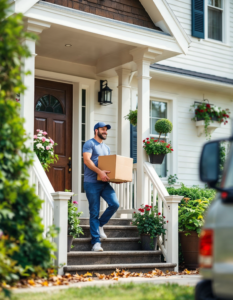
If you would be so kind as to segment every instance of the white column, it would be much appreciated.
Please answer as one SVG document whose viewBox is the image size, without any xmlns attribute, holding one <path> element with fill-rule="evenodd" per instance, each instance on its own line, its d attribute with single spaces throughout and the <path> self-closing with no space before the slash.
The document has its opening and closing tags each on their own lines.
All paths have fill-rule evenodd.
<svg viewBox="0 0 233 300">
<path fill-rule="evenodd" d="M 24 127 L 28 136 L 30 136 L 30 140 L 28 145 L 32 147 L 32 142 L 34 131 L 34 93 L 35 71 L 35 58 L 36 54 L 35 51 L 36 45 L 36 41 L 30 39 L 26 39 L 23 43 L 27 46 L 31 53 L 31 57 L 23 59 L 22 75 L 22 80 L 27 90 L 22 94 L 20 96 L 21 111 L 20 113 L 21 117 L 25 118 L 25 122 Z M 28 19 L 25 24 L 25 28 L 28 32 L 32 32 L 38 34 L 40 34 L 45 28 L 49 28 L 51 26 L 47 23 Z M 25 72 L 27 72 L 30 71 L 30 75 L 25 75 Z"/>
<path fill-rule="evenodd" d="M 54 200 L 54 225 L 60 229 L 58 236 L 54 239 L 55 244 L 56 242 L 57 248 L 57 252 L 55 253 L 56 259 L 55 264 L 58 268 L 62 265 L 67 265 L 67 246 L 68 224 L 68 202 L 73 195 L 75 193 L 69 192 L 57 192 L 51 194 Z M 63 267 L 62 267 L 58 269 L 58 274 L 61 275 L 63 274 Z"/>
<path fill-rule="evenodd" d="M 131 72 L 131 70 L 122 68 L 121 68 L 116 70 L 116 71 L 118 75 L 118 132 L 117 147 L 117 151 L 118 155 L 127 156 L 125 157 L 130 157 L 130 122 L 127 120 L 125 120 L 125 116 L 129 113 L 130 107 L 130 91 L 129 80 Z"/>
<path fill-rule="evenodd" d="M 178 265 L 177 266 L 174 271 L 178 271 L 179 267 L 179 239 L 178 234 L 179 236 L 178 227 L 178 205 L 183 198 L 183 196 L 165 196 L 166 202 L 167 200 L 168 210 L 168 214 L 166 220 L 168 220 L 167 232 L 165 237 L 167 240 L 167 262 L 171 263 L 175 263 Z"/>
<path fill-rule="evenodd" d="M 138 75 L 138 106 L 137 129 L 137 207 L 140 207 L 141 204 L 146 204 L 147 200 L 145 196 L 145 190 L 149 187 L 144 185 L 144 169 L 143 165 L 146 160 L 147 162 L 147 156 L 145 151 L 142 146 L 142 141 L 150 135 L 149 111 L 150 107 L 150 64 L 156 59 L 154 58 L 158 55 L 162 53 L 158 51 L 153 49 L 146 48 L 144 49 L 137 48 L 130 51 L 133 56 L 134 61 L 137 65 Z"/>
</svg>

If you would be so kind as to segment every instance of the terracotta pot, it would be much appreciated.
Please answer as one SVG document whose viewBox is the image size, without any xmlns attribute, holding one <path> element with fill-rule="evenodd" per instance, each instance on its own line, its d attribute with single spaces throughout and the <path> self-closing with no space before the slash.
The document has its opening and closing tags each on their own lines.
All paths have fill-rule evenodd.
<svg viewBox="0 0 233 300">
<path fill-rule="evenodd" d="M 157 250 L 157 237 L 153 238 L 153 246 L 151 246 L 151 238 L 149 234 L 142 234 L 141 237 L 142 250 L 146 251 Z"/>
<path fill-rule="evenodd" d="M 73 236 L 69 235 L 68 234 L 67 243 L 68 243 L 67 246 L 67 252 L 70 252 L 73 240 Z"/>
<path fill-rule="evenodd" d="M 198 263 L 199 247 L 199 238 L 197 232 L 193 231 L 191 231 L 189 235 L 186 236 L 187 232 L 179 232 L 179 237 L 181 245 L 181 247 L 185 263 L 185 267 L 190 270 L 193 270 L 199 267 Z"/>
<path fill-rule="evenodd" d="M 165 156 L 167 154 L 160 154 L 158 155 L 152 154 L 149 155 L 150 159 L 150 163 L 153 164 L 162 164 Z"/>
</svg>

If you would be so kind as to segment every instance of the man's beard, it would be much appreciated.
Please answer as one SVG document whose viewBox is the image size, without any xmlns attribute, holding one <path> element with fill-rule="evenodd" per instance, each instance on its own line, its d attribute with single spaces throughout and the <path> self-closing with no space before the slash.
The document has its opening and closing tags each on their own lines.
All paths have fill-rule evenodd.
<svg viewBox="0 0 233 300">
<path fill-rule="evenodd" d="M 99 129 L 97 134 L 100 139 L 105 140 L 106 140 L 107 136 L 105 138 L 99 131 Z"/>
</svg>

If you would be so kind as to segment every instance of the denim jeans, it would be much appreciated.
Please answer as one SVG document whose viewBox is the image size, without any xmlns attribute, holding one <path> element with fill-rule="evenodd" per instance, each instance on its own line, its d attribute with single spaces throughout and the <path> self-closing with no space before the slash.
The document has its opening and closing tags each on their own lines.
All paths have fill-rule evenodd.
<svg viewBox="0 0 233 300">
<path fill-rule="evenodd" d="M 107 223 L 115 212 L 116 212 L 119 207 L 119 203 L 114 190 L 108 182 L 97 182 L 99 183 L 84 182 L 84 187 L 89 204 L 90 218 L 90 230 L 92 238 L 91 243 L 94 244 L 100 242 L 99 227 L 101 227 Z M 108 203 L 108 207 L 99 219 L 100 203 L 100 196 Z"/>
</svg>

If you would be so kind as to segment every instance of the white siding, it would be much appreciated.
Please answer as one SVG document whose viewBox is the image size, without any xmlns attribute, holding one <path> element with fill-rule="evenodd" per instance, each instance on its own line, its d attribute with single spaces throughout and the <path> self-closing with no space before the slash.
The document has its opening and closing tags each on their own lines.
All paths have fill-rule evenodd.
<svg viewBox="0 0 233 300">
<path fill-rule="evenodd" d="M 177 168 L 172 175 L 176 173 L 179 179 L 178 182 L 181 182 L 188 186 L 196 185 L 203 186 L 203 185 L 199 180 L 199 175 L 198 170 L 201 151 L 203 145 L 206 141 L 205 135 L 198 137 L 195 122 L 191 120 L 194 115 L 194 113 L 190 111 L 190 106 L 196 101 L 200 101 L 204 93 L 206 98 L 208 98 L 211 104 L 214 104 L 223 108 L 228 108 L 233 112 L 233 104 L 231 101 L 231 96 L 209 91 L 210 90 L 199 90 L 187 85 L 169 83 L 159 80 L 159 78 L 152 78 L 151 83 L 151 95 L 162 94 L 164 99 L 161 98 L 161 101 L 168 100 L 172 98 L 176 98 L 176 110 L 177 114 L 173 123 L 177 128 L 177 135 L 173 137 L 174 139 L 172 143 L 175 151 L 171 154 L 172 158 L 171 163 L 172 164 L 172 160 L 177 159 Z M 221 138 L 229 136 L 231 131 L 230 122 L 226 125 L 221 125 L 212 135 L 212 139 Z M 172 167 L 173 166 L 168 164 L 167 168 L 170 175 Z M 136 88 L 137 81 L 135 79 L 132 86 Z"/>
<path fill-rule="evenodd" d="M 204 73 L 225 77 L 229 78 L 233 78 L 233 9 L 233 0 L 224 0 L 229 2 L 229 11 L 225 11 L 226 14 L 229 14 L 229 18 L 230 22 L 226 26 L 225 32 L 228 33 L 229 41 L 229 46 L 224 43 L 218 43 L 207 40 L 200 40 L 196 38 L 191 37 L 192 42 L 191 46 L 187 55 L 182 55 L 160 62 L 160 64 L 168 65 L 174 67 L 181 68 Z M 184 29 L 189 36 L 191 36 L 191 4 L 191 0 L 167 0 L 167 1 Z"/>
<path fill-rule="evenodd" d="M 118 100 L 118 89 L 117 87 L 118 83 L 117 78 L 112 78 L 108 79 L 108 86 L 113 90 L 112 99 L 113 104 L 112 105 L 104 106 L 100 105 L 96 100 L 95 103 L 95 124 L 98 122 L 104 122 L 111 125 L 111 130 L 108 131 L 108 136 L 106 142 L 106 144 L 110 147 L 111 153 L 112 154 L 117 154 L 117 122 Z M 96 95 L 98 93 L 100 85 L 98 80 L 97 85 Z"/>
</svg>

